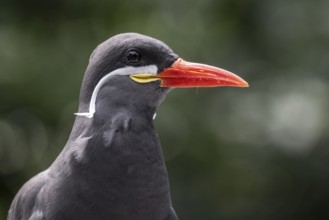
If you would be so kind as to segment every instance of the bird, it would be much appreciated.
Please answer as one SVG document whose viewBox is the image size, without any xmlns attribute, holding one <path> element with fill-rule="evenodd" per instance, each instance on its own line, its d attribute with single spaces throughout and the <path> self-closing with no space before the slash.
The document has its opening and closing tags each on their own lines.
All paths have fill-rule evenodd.
<svg viewBox="0 0 329 220">
<path fill-rule="evenodd" d="M 169 92 L 175 88 L 214 87 L 221 86 L 248 87 L 248 83 L 238 76 L 226 70 L 214 66 L 186 61 L 173 52 L 171 48 L 161 41 L 151 37 L 137 33 L 122 33 L 111 37 L 96 47 L 89 59 L 89 63 L 84 75 L 80 91 L 78 111 L 75 115 L 75 120 L 68 141 L 58 156 L 48 168 L 33 177 L 22 186 L 13 200 L 8 213 L 7 220 L 52 220 L 56 219 L 65 220 L 103 219 L 114 220 L 177 220 L 178 218 L 172 204 L 168 176 L 161 145 L 154 127 L 154 118 L 158 107 Z"/>
</svg>

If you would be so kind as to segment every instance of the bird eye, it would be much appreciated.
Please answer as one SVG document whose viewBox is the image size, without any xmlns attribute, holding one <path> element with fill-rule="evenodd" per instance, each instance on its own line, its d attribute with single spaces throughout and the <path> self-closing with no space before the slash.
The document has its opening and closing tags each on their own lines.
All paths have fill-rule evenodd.
<svg viewBox="0 0 329 220">
<path fill-rule="evenodd" d="M 128 52 L 127 56 L 127 60 L 132 63 L 137 63 L 141 60 L 141 56 L 140 53 L 134 50 L 132 50 Z"/>
</svg>

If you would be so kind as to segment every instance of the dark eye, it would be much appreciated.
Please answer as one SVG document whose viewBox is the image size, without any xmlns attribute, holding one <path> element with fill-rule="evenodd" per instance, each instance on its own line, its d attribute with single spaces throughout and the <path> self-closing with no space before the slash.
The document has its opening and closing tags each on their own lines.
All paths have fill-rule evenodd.
<svg viewBox="0 0 329 220">
<path fill-rule="evenodd" d="M 137 63 L 141 60 L 141 56 L 140 53 L 134 50 L 132 50 L 128 52 L 127 56 L 127 60 L 132 63 Z"/>
</svg>

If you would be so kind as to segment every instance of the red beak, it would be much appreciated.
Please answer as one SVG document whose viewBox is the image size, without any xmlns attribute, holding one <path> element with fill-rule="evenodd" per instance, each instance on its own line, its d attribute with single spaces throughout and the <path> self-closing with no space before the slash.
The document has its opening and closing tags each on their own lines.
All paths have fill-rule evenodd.
<svg viewBox="0 0 329 220">
<path fill-rule="evenodd" d="M 172 66 L 164 70 L 157 75 L 161 80 L 161 87 L 173 87 L 177 88 L 200 87 L 213 87 L 222 86 L 245 87 L 249 87 L 248 83 L 244 80 L 238 76 L 228 71 L 212 66 L 203 64 L 188 62 L 180 58 L 172 64 Z"/>
</svg>

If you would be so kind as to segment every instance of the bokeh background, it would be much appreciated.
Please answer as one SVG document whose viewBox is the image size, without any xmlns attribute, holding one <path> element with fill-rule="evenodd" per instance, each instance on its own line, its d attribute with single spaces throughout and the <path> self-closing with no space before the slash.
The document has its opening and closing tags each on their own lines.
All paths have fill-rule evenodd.
<svg viewBox="0 0 329 220">
<path fill-rule="evenodd" d="M 246 79 L 252 87 L 246 89 L 235 88 L 181 89 L 172 91 L 159 109 L 155 123 L 163 146 L 169 172 L 174 206 L 181 220 L 278 220 L 316 220 L 329 219 L 329 28 L 329 0 L 323 0 L 174 0 L 97 1 L 87 0 L 29 0 L 10 0 L 0 2 L 0 219 L 5 219 L 11 200 L 22 184 L 35 174 L 47 168 L 62 149 L 68 137 L 77 107 L 80 84 L 91 53 L 98 44 L 114 34 L 125 32 L 138 32 L 155 37 L 167 43 L 180 55 L 187 60 L 206 63 L 228 69 Z"/>
</svg>

